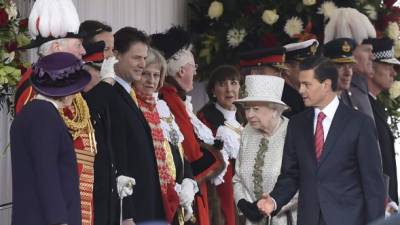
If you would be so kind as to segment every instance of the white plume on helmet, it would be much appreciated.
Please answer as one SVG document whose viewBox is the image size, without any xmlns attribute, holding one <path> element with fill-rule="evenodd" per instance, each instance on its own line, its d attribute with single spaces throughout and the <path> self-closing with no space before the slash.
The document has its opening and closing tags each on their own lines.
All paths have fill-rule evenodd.
<svg viewBox="0 0 400 225">
<path fill-rule="evenodd" d="M 355 40 L 359 45 L 365 39 L 372 38 L 376 38 L 376 31 L 374 27 L 366 15 L 353 8 L 337 8 L 332 14 L 328 23 L 325 28 L 324 35 L 325 35 L 324 42 L 325 43 L 338 38 L 351 38 Z"/>
<path fill-rule="evenodd" d="M 78 14 L 76 8 L 71 0 L 37 0 L 34 4 L 29 17 L 29 31 L 32 38 L 35 39 L 39 36 L 45 37 L 45 38 L 50 36 L 58 38 L 59 37 L 64 37 L 68 33 L 78 33 L 80 23 Z"/>
</svg>

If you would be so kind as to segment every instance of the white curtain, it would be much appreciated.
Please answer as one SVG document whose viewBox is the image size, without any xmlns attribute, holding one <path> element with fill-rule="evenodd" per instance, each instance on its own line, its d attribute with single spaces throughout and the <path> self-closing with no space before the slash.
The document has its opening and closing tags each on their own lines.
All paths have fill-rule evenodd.
<svg viewBox="0 0 400 225">
<path fill-rule="evenodd" d="M 185 25 L 187 14 L 187 0 L 72 0 L 77 8 L 81 21 L 88 20 L 98 20 L 109 25 L 116 31 L 125 26 L 132 26 L 144 31 L 149 34 L 164 31 L 172 25 Z M 11 164 L 9 148 L 5 148 L 9 143 L 9 127 L 11 123 L 11 118 L 4 110 L 0 110 L 0 115 L 0 205 L 7 203 L 12 202 L 11 183 Z M 32 0 L 15 0 L 20 13 L 22 17 L 28 17 L 29 13 L 34 1 Z M 11 207 L 0 208 L 0 225 L 11 225 Z M 35 51 L 30 51 L 27 56 L 30 61 L 36 61 Z"/>
</svg>

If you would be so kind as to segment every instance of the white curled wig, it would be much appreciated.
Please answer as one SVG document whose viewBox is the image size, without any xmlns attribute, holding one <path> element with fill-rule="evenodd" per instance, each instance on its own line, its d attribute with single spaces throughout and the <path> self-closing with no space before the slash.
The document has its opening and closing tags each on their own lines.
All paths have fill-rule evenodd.
<svg viewBox="0 0 400 225">
<path fill-rule="evenodd" d="M 193 65 L 195 64 L 193 55 L 191 51 L 191 46 L 188 48 L 182 49 L 177 52 L 167 60 L 167 74 L 171 76 L 174 76 L 179 72 L 180 68 L 188 63 L 192 64 Z"/>
<path fill-rule="evenodd" d="M 151 46 L 161 51 L 164 55 L 167 61 L 167 75 L 171 76 L 175 76 L 182 66 L 186 65 L 188 63 L 194 64 L 194 60 L 192 52 L 192 46 L 190 37 L 189 33 L 179 26 L 173 26 L 168 30 L 164 33 L 159 33 L 151 35 Z"/>
</svg>

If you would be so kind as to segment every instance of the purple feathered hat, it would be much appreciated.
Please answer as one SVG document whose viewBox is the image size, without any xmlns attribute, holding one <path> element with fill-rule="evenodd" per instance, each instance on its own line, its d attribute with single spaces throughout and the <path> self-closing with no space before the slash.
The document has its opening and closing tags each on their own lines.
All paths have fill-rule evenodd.
<svg viewBox="0 0 400 225">
<path fill-rule="evenodd" d="M 32 85 L 37 92 L 46 96 L 55 97 L 62 97 L 77 93 L 83 89 L 90 81 L 91 77 L 89 73 L 82 68 L 83 64 L 83 61 L 77 58 L 72 54 L 64 52 L 58 52 L 41 58 L 37 63 L 33 65 L 33 72 L 31 78 L 30 77 Z"/>
</svg>

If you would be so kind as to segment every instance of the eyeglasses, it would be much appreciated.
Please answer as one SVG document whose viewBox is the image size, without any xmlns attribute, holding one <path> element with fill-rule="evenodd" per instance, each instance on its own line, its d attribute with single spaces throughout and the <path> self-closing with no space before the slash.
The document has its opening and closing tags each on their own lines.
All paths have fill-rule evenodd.
<svg viewBox="0 0 400 225">
<path fill-rule="evenodd" d="M 196 71 L 198 68 L 198 64 L 195 64 L 187 63 L 194 68 Z"/>
</svg>

